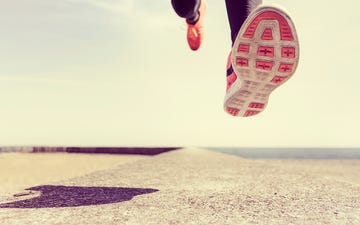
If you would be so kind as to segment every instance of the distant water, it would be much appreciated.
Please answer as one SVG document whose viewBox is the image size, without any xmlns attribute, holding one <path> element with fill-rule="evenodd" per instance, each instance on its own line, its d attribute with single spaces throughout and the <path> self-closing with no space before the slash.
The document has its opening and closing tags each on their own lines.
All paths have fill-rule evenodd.
<svg viewBox="0 0 360 225">
<path fill-rule="evenodd" d="M 235 155 L 247 158 L 256 158 L 279 159 L 360 159 L 360 148 L 226 148 L 214 148 L 210 147 L 206 149 L 208 149 L 219 152 Z"/>
<path fill-rule="evenodd" d="M 220 147 L 205 147 L 207 149 L 218 152 L 235 155 L 242 157 L 249 158 L 254 158 L 283 159 L 360 159 L 360 148 L 256 148 Z M 0 153 L 5 152 L 68 152 L 68 148 L 58 147 L 48 147 L 44 148 L 38 147 L 0 147 Z M 115 154 L 119 153 L 124 153 L 123 149 L 129 150 L 129 148 L 110 148 L 110 152 L 108 148 L 105 152 L 103 148 L 91 148 L 81 149 L 78 151 L 70 151 L 70 152 L 105 153 L 109 153 Z M 133 150 L 138 148 L 130 148 L 130 149 L 131 151 L 126 151 L 127 154 L 135 154 L 140 152 Z M 139 148 L 143 151 L 151 150 L 151 148 L 145 148 Z M 176 149 L 175 147 L 170 149 Z"/>
<path fill-rule="evenodd" d="M 33 147 L 0 147 L 0 153 L 5 152 L 31 152 L 33 151 Z"/>
</svg>

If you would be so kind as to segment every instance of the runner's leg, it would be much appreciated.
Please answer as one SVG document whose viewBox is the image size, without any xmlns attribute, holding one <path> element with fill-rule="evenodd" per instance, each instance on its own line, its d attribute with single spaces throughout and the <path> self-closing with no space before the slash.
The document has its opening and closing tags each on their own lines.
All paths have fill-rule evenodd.
<svg viewBox="0 0 360 225">
<path fill-rule="evenodd" d="M 233 44 L 239 31 L 243 23 L 246 19 L 252 10 L 262 3 L 262 0 L 225 0 L 228 17 L 231 33 L 231 39 Z"/>
<path fill-rule="evenodd" d="M 187 22 L 191 24 L 195 24 L 197 21 L 199 17 L 199 14 L 200 0 L 171 0 L 172 5 L 175 11 L 178 15 L 179 16 L 186 19 Z"/>
</svg>

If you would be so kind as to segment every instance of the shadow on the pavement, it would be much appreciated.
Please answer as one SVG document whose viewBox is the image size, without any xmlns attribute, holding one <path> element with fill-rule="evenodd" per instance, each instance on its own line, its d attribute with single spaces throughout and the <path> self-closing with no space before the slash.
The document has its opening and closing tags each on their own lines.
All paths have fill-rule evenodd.
<svg viewBox="0 0 360 225">
<path fill-rule="evenodd" d="M 105 204 L 116 203 L 131 200 L 134 196 L 152 193 L 158 191 L 157 189 L 132 188 L 114 187 L 92 187 L 70 186 L 59 186 L 46 185 L 42 186 L 32 187 L 25 190 L 42 192 L 40 196 L 24 200 L 16 201 L 0 204 L 0 208 L 46 208 L 69 207 L 87 206 Z"/>
</svg>

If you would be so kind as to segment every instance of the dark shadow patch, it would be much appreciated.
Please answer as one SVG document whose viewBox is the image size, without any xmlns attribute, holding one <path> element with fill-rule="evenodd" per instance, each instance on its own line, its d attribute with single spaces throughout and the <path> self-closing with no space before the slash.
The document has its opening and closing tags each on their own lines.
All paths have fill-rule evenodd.
<svg viewBox="0 0 360 225">
<path fill-rule="evenodd" d="M 92 187 L 70 186 L 59 186 L 46 185 L 42 186 L 32 187 L 25 190 L 42 192 L 40 196 L 29 199 L 0 204 L 0 208 L 47 208 L 70 207 L 74 207 L 96 205 L 116 203 L 131 200 L 134 196 L 152 193 L 158 191 L 157 189 L 132 188 L 114 187 Z"/>
<path fill-rule="evenodd" d="M 153 147 L 155 148 L 147 147 L 34 147 L 32 150 L 33 153 L 56 152 L 79 153 L 88 153 L 111 154 L 128 154 L 149 155 L 155 155 L 171 151 L 180 149 L 180 147 Z"/>
</svg>

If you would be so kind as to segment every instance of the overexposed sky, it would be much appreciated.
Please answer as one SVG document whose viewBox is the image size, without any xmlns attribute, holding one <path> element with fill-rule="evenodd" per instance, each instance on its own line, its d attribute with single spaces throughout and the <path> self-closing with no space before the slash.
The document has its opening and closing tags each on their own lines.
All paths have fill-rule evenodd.
<svg viewBox="0 0 360 225">
<path fill-rule="evenodd" d="M 233 117 L 226 114 L 222 108 L 225 91 L 225 68 L 227 56 L 231 46 L 229 29 L 224 1 L 208 0 L 208 11 L 205 22 L 205 41 L 199 52 L 190 51 L 185 40 L 186 25 L 173 11 L 169 0 L 65 0 L 59 1 L 37 0 L 0 1 L 0 145 L 47 145 L 142 146 L 176 146 L 301 147 L 359 147 L 360 107 L 359 101 L 360 93 L 360 55 L 359 1 L 350 0 L 343 4 L 332 1 L 299 1 L 277 0 L 263 2 L 280 4 L 288 10 L 296 25 L 300 42 L 300 63 L 297 71 L 291 79 L 272 94 L 267 109 L 257 116 L 246 118 Z"/>
</svg>

